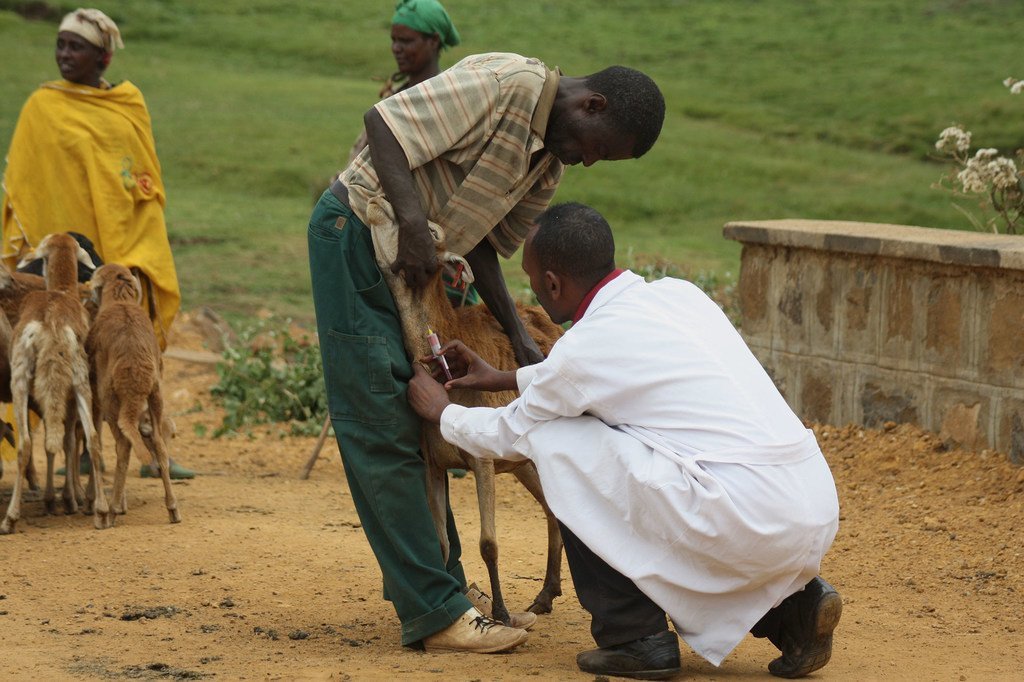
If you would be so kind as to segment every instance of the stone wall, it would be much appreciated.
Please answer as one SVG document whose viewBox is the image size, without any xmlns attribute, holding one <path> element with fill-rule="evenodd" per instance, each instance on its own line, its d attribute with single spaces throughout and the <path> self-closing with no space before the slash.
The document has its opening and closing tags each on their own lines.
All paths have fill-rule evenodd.
<svg viewBox="0 0 1024 682">
<path fill-rule="evenodd" d="M 804 419 L 840 425 L 852 422 L 875 428 L 887 421 L 915 423 L 968 448 L 992 447 L 1024 465 L 1024 238 L 893 225 L 803 220 L 728 223 L 723 234 L 743 244 L 739 287 L 743 335 L 796 412 Z"/>
</svg>

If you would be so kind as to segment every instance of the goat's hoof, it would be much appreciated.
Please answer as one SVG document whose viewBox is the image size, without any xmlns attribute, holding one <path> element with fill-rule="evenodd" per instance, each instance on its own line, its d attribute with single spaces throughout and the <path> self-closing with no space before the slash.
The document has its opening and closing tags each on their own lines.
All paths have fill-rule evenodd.
<svg viewBox="0 0 1024 682">
<path fill-rule="evenodd" d="M 44 499 L 44 508 L 47 515 L 56 515 L 57 511 L 57 505 L 55 499 Z"/>
<path fill-rule="evenodd" d="M 178 509 L 174 508 L 175 509 L 168 509 L 169 519 L 170 523 L 180 523 L 182 518 Z"/>
<path fill-rule="evenodd" d="M 9 517 L 5 517 L 3 521 L 0 524 L 0 535 L 4 535 L 13 534 L 16 528 L 17 519 L 12 519 Z"/>
<path fill-rule="evenodd" d="M 97 511 L 94 516 L 94 525 L 96 529 L 101 530 L 114 527 L 115 516 L 113 512 L 109 511 L 105 513 Z"/>
<path fill-rule="evenodd" d="M 72 515 L 78 513 L 78 505 L 74 499 L 64 499 L 63 502 L 64 510 L 66 515 Z"/>
<path fill-rule="evenodd" d="M 542 591 L 534 600 L 532 604 L 528 607 L 527 611 L 537 614 L 551 614 L 553 607 L 553 601 L 555 596 L 560 596 L 560 594 L 552 595 Z"/>
</svg>

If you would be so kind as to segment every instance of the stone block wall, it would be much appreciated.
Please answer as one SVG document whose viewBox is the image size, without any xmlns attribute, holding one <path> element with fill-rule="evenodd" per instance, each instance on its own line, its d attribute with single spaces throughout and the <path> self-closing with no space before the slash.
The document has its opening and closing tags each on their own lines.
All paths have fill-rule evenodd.
<svg viewBox="0 0 1024 682">
<path fill-rule="evenodd" d="M 743 335 L 798 415 L 807 420 L 836 424 L 857 423 L 873 428 L 889 421 L 914 423 L 969 448 L 991 447 L 1008 454 L 1013 461 L 1024 465 L 1024 238 L 904 226 L 828 221 L 786 220 L 728 223 L 723 234 L 743 244 L 739 288 Z"/>
</svg>

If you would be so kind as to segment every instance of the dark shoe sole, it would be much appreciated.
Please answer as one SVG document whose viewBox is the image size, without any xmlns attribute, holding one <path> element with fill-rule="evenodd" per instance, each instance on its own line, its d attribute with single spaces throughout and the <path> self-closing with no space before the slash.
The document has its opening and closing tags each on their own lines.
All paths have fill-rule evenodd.
<svg viewBox="0 0 1024 682">
<path fill-rule="evenodd" d="M 796 662 L 789 661 L 784 657 L 779 657 L 769 664 L 769 672 L 775 676 L 792 679 L 803 677 L 825 666 L 830 661 L 833 639 L 832 634 L 840 619 L 842 610 L 842 601 L 840 595 L 833 590 L 822 595 L 815 607 L 814 619 L 815 629 L 815 640 Z"/>
<path fill-rule="evenodd" d="M 661 680 L 673 677 L 681 672 L 681 667 L 665 669 L 661 669 L 637 671 L 625 671 L 605 669 L 587 669 L 580 666 L 581 671 L 589 674 L 613 677 L 622 677 L 634 679 L 651 680 Z"/>
</svg>

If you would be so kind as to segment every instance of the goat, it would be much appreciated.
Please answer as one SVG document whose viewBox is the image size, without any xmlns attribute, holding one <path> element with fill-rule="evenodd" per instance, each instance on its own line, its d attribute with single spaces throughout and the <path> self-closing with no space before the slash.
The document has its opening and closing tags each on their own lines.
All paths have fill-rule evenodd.
<svg viewBox="0 0 1024 682">
<path fill-rule="evenodd" d="M 545 578 L 542 588 L 528 610 L 535 613 L 551 613 L 553 599 L 561 594 L 561 561 L 562 541 L 557 521 L 545 501 L 536 469 L 531 462 L 479 459 L 464 452 L 444 440 L 437 425 L 423 423 L 421 446 L 427 465 L 427 487 L 432 516 L 442 547 L 443 556 L 447 559 L 449 548 L 446 526 L 446 478 L 448 468 L 464 468 L 474 472 L 481 523 L 480 551 L 488 571 L 493 601 L 493 618 L 509 623 L 509 614 L 502 595 L 497 567 L 498 551 L 495 524 L 495 473 L 511 472 L 538 501 L 547 517 L 548 549 Z M 453 308 L 447 298 L 439 269 L 433 280 L 420 290 L 411 290 L 400 276 L 392 274 L 390 268 L 395 245 L 378 242 L 378 232 L 373 239 L 379 268 L 394 296 L 401 320 L 407 354 L 414 360 L 430 353 L 426 337 L 427 327 L 432 327 L 443 340 L 461 339 L 491 365 L 503 371 L 518 368 L 509 339 L 485 306 Z M 517 310 L 531 336 L 545 355 L 563 331 L 540 308 L 517 305 Z M 514 391 L 495 393 L 461 390 L 450 393 L 452 401 L 469 406 L 501 407 L 515 398 Z M 372 226 L 394 221 L 389 210 L 381 204 L 371 200 L 367 210 L 368 224 Z M 446 258 L 441 229 L 431 223 L 439 255 Z"/>
<path fill-rule="evenodd" d="M 114 437 L 117 460 L 112 495 L 112 510 L 116 515 L 127 512 L 125 483 L 130 454 L 133 449 L 139 457 L 148 452 L 158 466 L 164 486 L 165 502 L 171 523 L 179 523 L 181 518 L 170 482 L 168 456 L 161 428 L 152 428 L 152 424 L 164 425 L 161 388 L 162 358 L 152 323 L 141 307 L 142 289 L 139 282 L 125 266 L 109 263 L 96 270 L 91 280 L 92 294 L 98 310 L 85 344 L 90 363 L 90 380 L 96 407 L 94 418 L 105 420 Z M 140 433 L 140 422 L 147 413 L 147 437 Z"/>
<path fill-rule="evenodd" d="M 92 458 L 94 474 L 90 481 L 89 501 L 94 503 L 94 525 L 99 529 L 109 527 L 114 522 L 102 488 L 102 457 L 91 414 L 91 396 L 87 361 L 83 344 L 88 331 L 88 315 L 78 296 L 76 261 L 92 266 L 88 255 L 73 238 L 65 234 L 50 234 L 36 248 L 35 255 L 45 259 L 46 291 L 30 291 L 22 302 L 18 321 L 13 331 L 11 354 L 11 391 L 18 437 L 18 474 L 6 516 L 0 524 L 0 534 L 13 533 L 21 511 L 22 480 L 33 449 L 28 414 L 30 399 L 34 398 L 40 410 L 45 430 L 44 444 L 47 455 L 47 482 L 44 500 L 48 513 L 55 511 L 53 483 L 53 459 L 59 449 L 64 449 L 66 471 L 63 498 L 67 513 L 77 512 L 77 501 L 72 482 L 77 480 L 78 463 L 76 451 L 75 416 L 82 426 L 87 447 Z"/>
<path fill-rule="evenodd" d="M 46 291 L 45 279 L 41 275 L 17 271 L 9 271 L 5 265 L 0 264 L 0 310 L 7 322 L 6 335 L 6 342 L 0 355 L 0 403 L 10 403 L 12 397 L 10 391 L 10 344 L 11 336 L 20 316 L 21 305 L 28 293 L 35 291 Z M 38 490 L 33 462 L 30 458 L 26 470 L 26 478 L 31 490 Z M 10 425 L 0 419 L 0 431 L 3 431 L 3 437 L 14 446 L 13 430 Z M 79 295 L 83 302 L 87 301 L 90 293 L 88 286 L 79 284 Z M 30 409 L 38 414 L 37 406 L 30 400 Z M 86 307 L 92 317 L 94 313 L 88 303 Z M 80 484 L 73 480 L 76 490 L 80 489 Z"/>
</svg>

